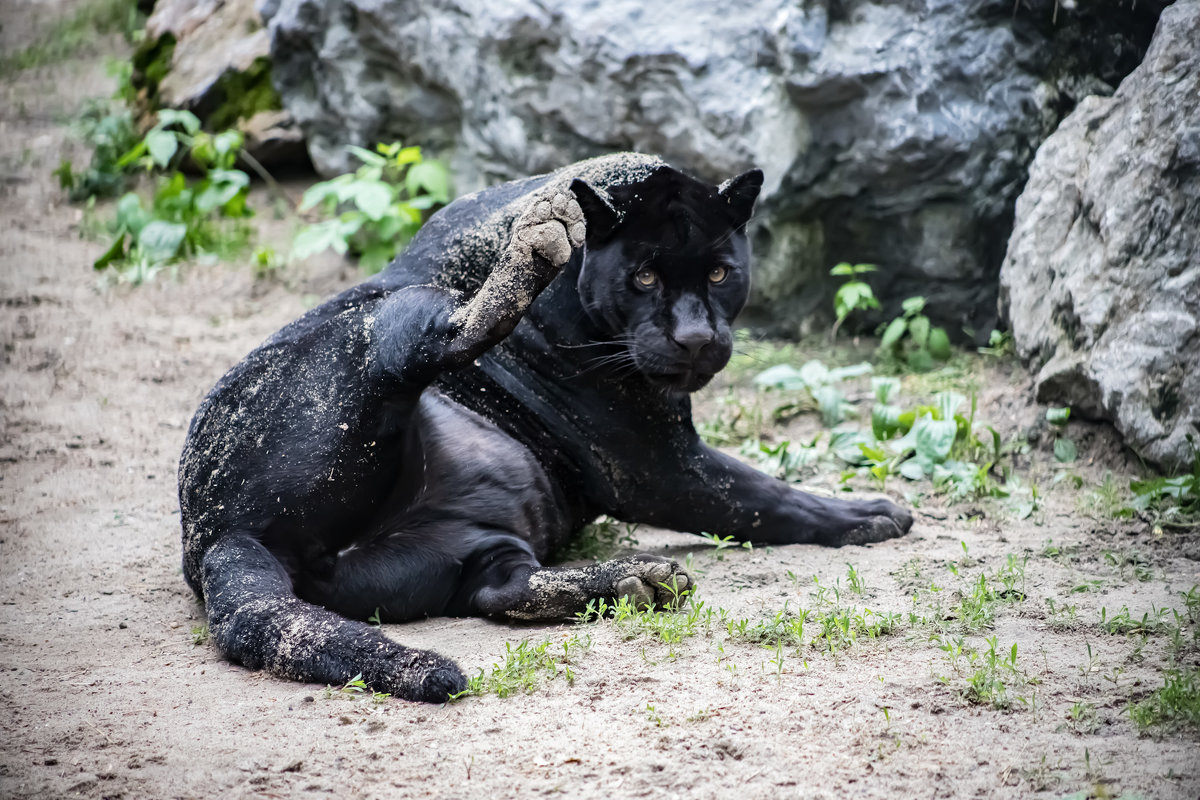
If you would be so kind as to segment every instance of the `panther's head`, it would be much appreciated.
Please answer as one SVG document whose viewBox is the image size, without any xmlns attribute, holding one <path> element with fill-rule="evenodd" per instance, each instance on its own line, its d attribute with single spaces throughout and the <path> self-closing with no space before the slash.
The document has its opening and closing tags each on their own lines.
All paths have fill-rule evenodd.
<svg viewBox="0 0 1200 800">
<path fill-rule="evenodd" d="M 745 228 L 762 185 L 763 173 L 755 168 L 717 187 L 701 182 L 665 165 L 641 182 L 615 187 L 605 194 L 578 179 L 571 186 L 584 212 L 587 226 L 586 252 L 576 286 L 588 316 L 611 340 L 625 347 L 631 362 L 650 382 L 677 391 L 692 392 L 702 387 L 728 363 L 732 350 L 731 323 L 746 302 L 750 285 L 750 253 Z"/>
</svg>

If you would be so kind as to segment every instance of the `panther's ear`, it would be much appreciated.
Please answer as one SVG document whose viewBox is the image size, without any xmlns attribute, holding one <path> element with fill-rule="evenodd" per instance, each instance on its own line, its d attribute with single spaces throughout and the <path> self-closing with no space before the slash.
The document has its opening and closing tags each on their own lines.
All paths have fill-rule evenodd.
<svg viewBox="0 0 1200 800">
<path fill-rule="evenodd" d="M 615 208 L 611 199 L 607 193 L 596 189 L 584 180 L 577 178 L 572 181 L 570 188 L 581 208 L 584 214 L 587 231 L 586 236 L 587 241 L 594 244 L 606 240 L 612 233 L 621 221 L 621 215 Z"/>
<path fill-rule="evenodd" d="M 729 204 L 736 227 L 740 228 L 749 220 L 752 214 L 755 201 L 759 195 L 763 182 L 763 173 L 761 169 L 754 168 L 725 182 L 718 189 L 719 195 Z"/>
</svg>

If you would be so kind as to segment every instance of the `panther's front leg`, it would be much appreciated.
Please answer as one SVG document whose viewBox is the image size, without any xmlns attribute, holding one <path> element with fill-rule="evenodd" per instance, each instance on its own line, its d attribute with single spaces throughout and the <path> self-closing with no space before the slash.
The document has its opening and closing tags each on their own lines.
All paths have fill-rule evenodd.
<svg viewBox="0 0 1200 800">
<path fill-rule="evenodd" d="M 526 209 L 515 221 L 511 239 L 500 261 L 473 298 L 454 312 L 450 319 L 455 332 L 450 355 L 465 360 L 471 360 L 509 334 L 520 320 L 534 300 L 570 258 L 573 251 L 584 244 L 586 229 L 583 211 L 572 193 L 565 189 L 548 189 L 534 196 Z"/>
<path fill-rule="evenodd" d="M 684 462 L 659 471 L 658 495 L 676 498 L 672 503 L 634 501 L 632 509 L 620 516 L 681 531 L 711 533 L 744 541 L 771 544 L 810 543 L 832 546 L 873 543 L 901 536 L 910 530 L 913 519 L 910 512 L 886 499 L 852 501 L 804 493 L 696 440 L 686 447 Z"/>
</svg>

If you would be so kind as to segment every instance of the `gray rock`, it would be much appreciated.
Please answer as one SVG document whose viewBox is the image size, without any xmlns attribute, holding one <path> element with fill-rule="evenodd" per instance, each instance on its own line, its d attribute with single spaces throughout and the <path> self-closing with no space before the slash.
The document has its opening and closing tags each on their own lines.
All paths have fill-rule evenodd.
<svg viewBox="0 0 1200 800">
<path fill-rule="evenodd" d="M 152 48 L 161 40 L 173 41 L 168 69 L 154 87 L 154 105 L 192 111 L 212 128 L 236 127 L 245 135 L 245 149 L 263 165 L 292 164 L 305 158 L 303 136 L 286 111 L 279 109 L 279 98 L 271 93 L 269 70 L 269 37 L 252 0 L 158 0 L 146 26 L 146 47 Z M 247 103 L 258 103 L 258 107 L 246 108 Z"/>
<path fill-rule="evenodd" d="M 317 170 L 332 175 L 356 166 L 343 147 L 397 139 L 426 146 L 450 160 L 460 191 L 553 168 L 586 157 L 625 148 L 653 153 L 714 182 L 756 164 L 768 177 L 754 235 L 761 272 L 748 319 L 779 332 L 799 333 L 828 323 L 831 313 L 829 267 L 843 259 L 882 265 L 872 279 L 892 314 L 905 296 L 925 294 L 931 314 L 954 331 L 967 322 L 986 336 L 995 320 L 996 279 L 1015 201 L 1035 150 L 1080 90 L 1113 84 L 1139 61 L 1139 33 L 1161 8 L 1154 0 L 1106 5 L 1081 22 L 1063 10 L 1054 26 L 1055 0 L 1027 0 L 1015 13 L 1011 0 L 912 0 L 874 3 L 855 0 L 680 0 L 658 3 L 623 0 L 266 0 L 258 6 L 269 26 L 276 87 L 306 135 Z"/>
<path fill-rule="evenodd" d="M 1064 404 L 1089 417 L 1111 420 L 1135 453 L 1168 469 L 1185 468 L 1192 459 L 1189 432 L 1200 446 L 1200 18 L 1200 0 L 1182 0 L 1164 11 L 1146 59 L 1110 98 L 1086 98 L 1039 149 L 1027 185 L 1016 206 L 1015 225 L 1001 273 L 1001 299 L 1019 354 L 1035 368 L 1039 402 Z"/>
</svg>

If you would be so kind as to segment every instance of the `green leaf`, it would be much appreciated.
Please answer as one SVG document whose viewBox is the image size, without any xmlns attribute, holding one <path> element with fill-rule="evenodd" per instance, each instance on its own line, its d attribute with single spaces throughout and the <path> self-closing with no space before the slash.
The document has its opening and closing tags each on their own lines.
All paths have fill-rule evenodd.
<svg viewBox="0 0 1200 800">
<path fill-rule="evenodd" d="M 94 270 L 103 270 L 112 263 L 125 257 L 125 243 L 127 234 L 123 231 L 116 236 L 116 238 L 106 251 L 99 258 L 94 261 L 93 266 Z"/>
<path fill-rule="evenodd" d="M 152 263 L 166 261 L 176 256 L 188 232 L 187 226 L 182 223 L 174 223 L 156 219 L 149 222 L 145 225 L 137 236 L 137 246 Z"/>
<path fill-rule="evenodd" d="M 423 193 L 429 195 L 438 203 L 448 203 L 451 198 L 449 171 L 441 162 L 432 160 L 413 164 L 405 175 L 405 183 L 407 191 L 410 197 L 415 198 Z"/>
<path fill-rule="evenodd" d="M 144 139 L 136 144 L 119 158 L 116 163 L 116 167 L 123 168 L 128 166 L 142 157 L 147 151 L 147 144 Z"/>
<path fill-rule="evenodd" d="M 212 169 L 208 173 L 208 180 L 201 182 L 197 187 L 197 193 L 193 201 L 196 209 L 201 215 L 207 215 L 217 209 L 225 206 L 250 185 L 249 175 L 237 170 Z"/>
<path fill-rule="evenodd" d="M 866 464 L 861 445 L 874 446 L 864 433 L 853 429 L 840 427 L 834 429 L 830 435 L 829 451 L 845 463 L 857 466 Z"/>
<path fill-rule="evenodd" d="M 1070 463 L 1075 461 L 1077 457 L 1077 448 L 1073 440 L 1066 437 L 1061 436 L 1055 439 L 1054 446 L 1054 453 L 1056 460 L 1062 463 Z"/>
<path fill-rule="evenodd" d="M 928 317 L 921 315 L 917 315 L 910 319 L 908 323 L 908 331 L 911 338 L 919 349 L 926 349 L 929 336 L 930 324 Z"/>
<path fill-rule="evenodd" d="M 803 364 L 800 368 L 799 373 L 801 379 L 805 385 L 811 391 L 820 386 L 826 385 L 833 382 L 834 378 L 830 370 L 820 361 L 816 359 L 811 359 Z"/>
<path fill-rule="evenodd" d="M 859 362 L 861 363 L 834 368 L 828 371 L 828 376 L 830 380 L 835 382 L 867 375 L 873 373 L 873 366 L 867 362 Z"/>
<path fill-rule="evenodd" d="M 900 465 L 898 470 L 899 474 L 909 480 L 917 481 L 922 480 L 925 476 L 925 471 L 921 463 L 915 459 L 911 459 L 904 462 Z"/>
<path fill-rule="evenodd" d="M 331 248 L 344 256 L 348 248 L 345 236 L 342 231 L 342 224 L 340 220 L 334 219 L 306 226 L 298 233 L 293 241 L 293 258 L 302 259 Z"/>
<path fill-rule="evenodd" d="M 156 165 L 162 168 L 166 168 L 178 150 L 178 141 L 175 133 L 158 129 L 153 129 L 146 135 L 145 140 L 149 154 Z"/>
<path fill-rule="evenodd" d="M 882 404 L 875 404 L 872 409 L 872 430 L 877 440 L 888 440 L 901 430 L 900 417 L 902 410 L 899 406 Z"/>
<path fill-rule="evenodd" d="M 356 190 L 353 196 L 354 205 L 373 221 L 378 221 L 388 212 L 393 200 L 393 190 L 387 184 L 380 182 L 358 181 L 356 185 Z"/>
<path fill-rule="evenodd" d="M 881 404 L 887 404 L 893 393 L 899 391 L 901 383 L 899 379 L 895 377 L 873 377 L 871 381 L 872 390 L 877 402 Z"/>
<path fill-rule="evenodd" d="M 952 353 L 952 349 L 948 335 L 944 329 L 940 327 L 935 327 L 930 330 L 928 344 L 928 348 L 931 354 L 939 360 L 945 360 L 949 359 Z"/>
<path fill-rule="evenodd" d="M 902 317 L 897 317 L 889 323 L 881 339 L 880 348 L 886 350 L 893 350 L 899 342 L 907 329 L 908 324 L 906 319 Z"/>
<path fill-rule="evenodd" d="M 395 167 L 401 167 L 412 164 L 420 163 L 422 160 L 422 154 L 420 146 L 409 146 L 402 148 L 393 155 L 389 157 L 390 164 Z"/>
<path fill-rule="evenodd" d="M 142 206 L 140 197 L 136 193 L 130 192 L 122 196 L 117 205 L 116 224 L 119 229 L 137 235 L 148 220 L 149 216 Z"/>
<path fill-rule="evenodd" d="M 845 420 L 846 404 L 840 391 L 832 385 L 821 385 L 811 391 L 816 402 L 824 424 L 828 427 L 832 427 Z"/>
<path fill-rule="evenodd" d="M 67 159 L 62 159 L 58 168 L 51 173 L 51 174 L 59 179 L 59 185 L 62 190 L 70 190 L 74 188 L 76 184 L 76 180 L 75 175 L 72 170 L 72 162 Z"/>
<path fill-rule="evenodd" d="M 846 261 L 838 264 L 830 270 L 830 275 L 835 276 L 846 276 L 853 275 L 854 271 L 852 265 Z"/>
<path fill-rule="evenodd" d="M 933 368 L 933 360 L 928 350 L 924 349 L 917 349 L 909 353 L 906 357 L 906 361 L 908 365 L 913 371 L 920 372 L 924 372 Z"/>
<path fill-rule="evenodd" d="M 942 420 L 950 420 L 954 419 L 957 411 L 967 400 L 965 396 L 956 392 L 950 391 L 937 393 L 934 398 L 934 404 L 937 410 L 936 418 Z"/>
<path fill-rule="evenodd" d="M 920 313 L 923 309 L 925 305 L 925 298 L 922 296 L 915 296 L 902 301 L 902 306 L 905 316 L 911 316 Z"/>
<path fill-rule="evenodd" d="M 769 368 L 761 372 L 753 378 L 753 383 L 758 386 L 791 390 L 799 390 L 807 387 L 799 370 L 787 364 L 781 364 Z"/>
<path fill-rule="evenodd" d="M 1056 426 L 1063 426 L 1067 424 L 1070 416 L 1070 407 L 1055 408 L 1053 407 L 1046 410 L 1046 418 L 1049 423 Z"/>
<path fill-rule="evenodd" d="M 346 150 L 360 159 L 365 164 L 377 166 L 382 166 L 387 163 L 387 159 L 383 156 L 360 147 L 352 145 L 347 145 Z"/>
<path fill-rule="evenodd" d="M 935 420 L 929 416 L 921 417 L 914 425 L 915 437 L 915 448 L 917 457 L 933 464 L 941 463 L 948 458 L 957 434 L 957 424 L 952 420 Z"/>
<path fill-rule="evenodd" d="M 800 370 L 786 363 L 779 363 L 773 367 L 768 367 L 754 377 L 755 386 L 767 386 L 771 389 L 799 390 L 804 388 L 804 378 L 800 377 Z"/>
<path fill-rule="evenodd" d="M 190 135 L 194 135 L 199 131 L 201 124 L 197 116 L 190 111 L 170 109 L 163 109 L 158 112 L 157 128 L 165 128 L 178 123 Z"/>
<path fill-rule="evenodd" d="M 314 184 L 305 191 L 302 197 L 301 203 L 298 209 L 301 212 L 305 212 L 320 204 L 328 198 L 337 196 L 338 188 L 332 181 L 325 181 Z"/>
</svg>

